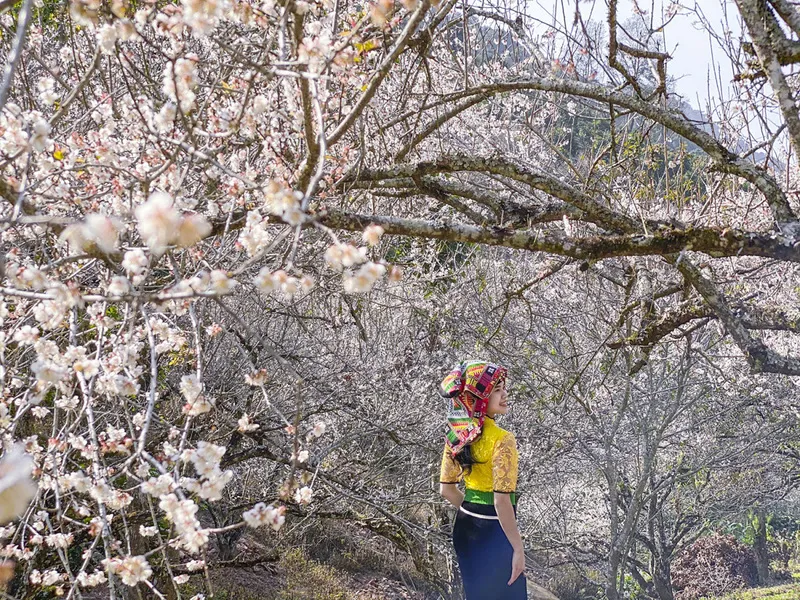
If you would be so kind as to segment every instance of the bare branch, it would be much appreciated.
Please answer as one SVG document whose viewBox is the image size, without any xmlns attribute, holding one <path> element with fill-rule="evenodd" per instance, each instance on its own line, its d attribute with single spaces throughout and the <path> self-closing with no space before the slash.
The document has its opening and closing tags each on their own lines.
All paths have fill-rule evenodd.
<svg viewBox="0 0 800 600">
<path fill-rule="evenodd" d="M 26 34 L 32 11 L 33 0 L 25 0 L 17 18 L 16 33 L 6 64 L 3 75 L 2 83 L 0 83 L 0 110 L 4 109 L 10 91 L 17 65 L 22 55 Z"/>
<path fill-rule="evenodd" d="M 777 99 L 796 153 L 800 153 L 800 117 L 793 93 L 782 70 L 780 62 L 773 48 L 778 45 L 781 40 L 785 39 L 770 9 L 765 3 L 758 0 L 736 0 L 737 5 L 744 20 L 763 70 L 769 80 Z"/>
</svg>

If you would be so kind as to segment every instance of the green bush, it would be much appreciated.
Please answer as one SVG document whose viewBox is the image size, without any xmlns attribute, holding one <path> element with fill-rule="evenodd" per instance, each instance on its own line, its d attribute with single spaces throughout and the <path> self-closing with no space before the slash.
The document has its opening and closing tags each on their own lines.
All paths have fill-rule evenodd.
<svg viewBox="0 0 800 600">
<path fill-rule="evenodd" d="M 285 588 L 278 593 L 277 600 L 351 600 L 347 585 L 333 568 L 311 561 L 302 549 L 291 549 L 281 558 L 280 565 L 286 572 Z"/>
</svg>

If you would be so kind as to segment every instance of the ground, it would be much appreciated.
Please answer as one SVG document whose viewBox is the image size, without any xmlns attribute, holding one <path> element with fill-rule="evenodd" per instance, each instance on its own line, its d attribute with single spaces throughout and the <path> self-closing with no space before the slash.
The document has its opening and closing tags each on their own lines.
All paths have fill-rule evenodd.
<svg viewBox="0 0 800 600">
<path fill-rule="evenodd" d="M 723 597 L 717 600 L 800 600 L 800 584 L 796 583 L 787 584 L 771 587 L 750 589 L 737 592 Z"/>
</svg>

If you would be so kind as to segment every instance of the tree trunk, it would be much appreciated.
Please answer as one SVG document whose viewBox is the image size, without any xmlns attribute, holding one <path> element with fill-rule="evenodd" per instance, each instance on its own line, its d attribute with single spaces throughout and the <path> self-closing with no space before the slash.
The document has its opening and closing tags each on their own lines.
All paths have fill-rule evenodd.
<svg viewBox="0 0 800 600">
<path fill-rule="evenodd" d="M 659 556 L 657 560 L 653 574 L 653 586 L 659 600 L 674 600 L 674 595 L 671 582 L 671 573 L 669 560 Z"/>
<path fill-rule="evenodd" d="M 609 558 L 609 575 L 607 584 L 605 590 L 607 600 L 618 600 L 619 597 L 617 587 L 619 579 L 619 556 L 615 551 L 612 542 L 612 547 L 611 554 Z"/>
<path fill-rule="evenodd" d="M 760 585 L 767 585 L 769 580 L 769 560 L 767 542 L 767 519 L 762 509 L 756 511 L 753 519 L 755 532 L 754 539 L 754 550 L 758 579 Z"/>
</svg>

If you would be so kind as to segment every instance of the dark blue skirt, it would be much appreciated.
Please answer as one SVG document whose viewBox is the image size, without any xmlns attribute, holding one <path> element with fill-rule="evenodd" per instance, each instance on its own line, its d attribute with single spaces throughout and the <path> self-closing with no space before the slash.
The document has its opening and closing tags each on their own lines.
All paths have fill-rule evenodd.
<svg viewBox="0 0 800 600">
<path fill-rule="evenodd" d="M 453 529 L 453 542 L 464 587 L 466 600 L 527 600 L 526 580 L 523 573 L 510 587 L 507 583 L 511 576 L 511 568 L 513 549 L 501 527 L 499 520 L 480 519 L 469 515 L 459 509 Z M 462 507 L 470 512 L 483 515 L 496 516 L 494 506 L 464 502 Z"/>
</svg>

